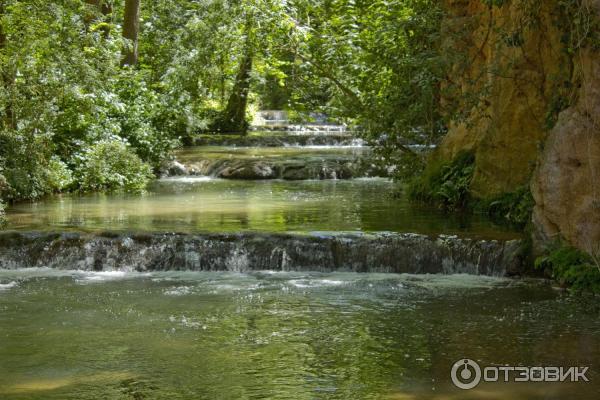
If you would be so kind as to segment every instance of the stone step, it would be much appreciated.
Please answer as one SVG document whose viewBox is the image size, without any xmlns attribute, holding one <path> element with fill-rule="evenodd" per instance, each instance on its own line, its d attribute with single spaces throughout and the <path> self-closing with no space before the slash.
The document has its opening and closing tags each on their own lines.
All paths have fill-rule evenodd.
<svg viewBox="0 0 600 400">
<path fill-rule="evenodd" d="M 101 234 L 81 233 L 20 232 L 0 232 L 0 268 L 9 269 L 40 267 L 100 271 L 104 270 L 139 271 L 189 270 L 198 271 L 229 271 L 240 272 L 266 270 L 281 271 L 343 271 L 360 272 L 456 274 L 461 273 L 480 275 L 501 276 L 519 273 L 521 266 L 520 241 L 471 240 L 450 236 L 429 237 L 424 235 L 380 232 L 371 234 L 353 233 L 273 234 L 265 233 L 221 234 L 180 234 L 166 233 L 144 234 L 123 234 L 107 232 Z"/>
<path fill-rule="evenodd" d="M 162 177 L 187 176 L 209 176 L 217 178 L 230 179 L 260 180 L 267 179 L 301 180 L 344 179 L 372 177 L 385 177 L 389 175 L 387 170 L 365 159 L 342 159 L 335 160 L 281 160 L 277 161 L 253 160 L 201 160 L 184 164 L 176 161 L 171 163 L 163 172 Z"/>
<path fill-rule="evenodd" d="M 375 161 L 370 149 L 365 147 L 320 147 L 310 148 L 302 147 L 268 148 L 263 147 L 253 148 L 244 148 L 204 146 L 180 150 L 176 154 L 176 160 L 166 167 L 162 175 L 166 177 L 179 176 L 209 176 L 218 178 L 255 180 L 270 179 L 298 180 L 319 179 L 346 179 L 368 177 L 388 177 L 388 170 Z"/>
<path fill-rule="evenodd" d="M 263 134 L 235 135 L 205 134 L 196 136 L 192 141 L 193 146 L 223 146 L 246 147 L 275 147 L 298 146 L 360 146 L 365 144 L 363 140 L 352 135 L 339 133 L 324 135 L 296 135 L 287 133 L 283 134 Z"/>
</svg>

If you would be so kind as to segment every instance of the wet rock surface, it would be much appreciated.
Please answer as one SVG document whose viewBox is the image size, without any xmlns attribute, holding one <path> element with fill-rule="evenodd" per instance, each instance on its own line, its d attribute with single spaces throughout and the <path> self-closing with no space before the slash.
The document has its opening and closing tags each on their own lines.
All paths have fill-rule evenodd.
<svg viewBox="0 0 600 400">
<path fill-rule="evenodd" d="M 458 273 L 497 276 L 517 273 L 520 267 L 520 241 L 491 241 L 464 239 L 453 236 L 428 237 L 423 235 L 386 233 L 368 234 L 349 233 L 275 234 L 252 233 L 234 234 L 122 234 L 106 232 L 101 234 L 76 233 L 16 232 L 0 232 L 0 268 L 14 269 L 18 268 L 45 267 L 60 269 L 146 271 L 177 270 L 212 271 L 233 271 L 240 272 L 258 270 L 291 271 L 332 271 L 451 274 Z"/>
<path fill-rule="evenodd" d="M 184 165 L 178 162 L 169 165 L 163 173 L 164 177 L 185 176 L 211 176 L 216 178 L 252 180 L 275 179 L 296 180 L 331 179 L 348 179 L 364 177 L 387 177 L 387 171 L 375 164 L 365 160 L 350 158 L 342 158 L 335 160 L 317 159 L 293 160 L 239 160 L 234 159 L 220 160 L 201 160 Z"/>
<path fill-rule="evenodd" d="M 193 146 L 226 146 L 249 147 L 273 147 L 296 146 L 351 146 L 362 145 L 363 141 L 349 134 L 343 133 L 320 135 L 313 134 L 309 135 L 282 133 L 270 135 L 200 135 L 193 139 Z"/>
</svg>

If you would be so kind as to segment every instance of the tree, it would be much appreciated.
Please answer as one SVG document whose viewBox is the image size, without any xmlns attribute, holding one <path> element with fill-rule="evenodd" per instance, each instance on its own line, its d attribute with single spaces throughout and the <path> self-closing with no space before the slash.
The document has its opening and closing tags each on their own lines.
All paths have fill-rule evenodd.
<svg viewBox="0 0 600 400">
<path fill-rule="evenodd" d="M 126 0 L 125 3 L 123 27 L 123 38 L 127 40 L 127 42 L 123 50 L 122 66 L 136 66 L 138 62 L 138 42 L 140 18 L 140 0 Z"/>
<path fill-rule="evenodd" d="M 2 20 L 5 15 L 5 0 L 0 0 L 0 57 L 1 79 L 6 98 L 4 107 L 3 126 L 7 129 L 14 130 L 16 123 L 12 105 L 11 93 L 14 80 L 13 76 L 10 72 L 10 69 L 8 64 L 10 60 L 7 56 L 6 52 L 7 44 L 7 36 L 4 27 L 4 23 Z"/>
<path fill-rule="evenodd" d="M 246 120 L 246 111 L 248 103 L 248 97 L 250 93 L 250 84 L 254 53 L 252 27 L 252 16 L 248 15 L 245 28 L 246 34 L 245 48 L 243 56 L 240 63 L 238 72 L 236 76 L 234 85 L 225 108 L 216 120 L 213 125 L 214 130 L 226 133 L 240 133 L 245 134 L 248 128 L 248 123 Z"/>
</svg>

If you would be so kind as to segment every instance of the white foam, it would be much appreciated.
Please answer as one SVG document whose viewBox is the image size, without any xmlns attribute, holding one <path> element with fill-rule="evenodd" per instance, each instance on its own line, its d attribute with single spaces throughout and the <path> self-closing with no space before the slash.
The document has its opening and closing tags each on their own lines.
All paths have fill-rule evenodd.
<svg viewBox="0 0 600 400">
<path fill-rule="evenodd" d="M 18 286 L 18 282 L 14 281 L 11 281 L 11 282 L 4 284 L 0 283 L 0 291 L 8 290 L 17 286 Z"/>
<path fill-rule="evenodd" d="M 165 295 L 170 296 L 181 296 L 190 294 L 192 292 L 192 288 L 189 286 L 179 286 L 181 287 L 177 287 L 169 289 L 164 292 Z"/>
<path fill-rule="evenodd" d="M 79 274 L 81 275 L 75 279 L 80 283 L 95 282 L 99 282 L 112 281 L 117 280 L 124 279 L 130 276 L 143 276 L 143 274 L 136 274 L 132 275 L 124 271 L 103 271 L 99 272 L 83 272 Z"/>
<path fill-rule="evenodd" d="M 209 176 L 186 176 L 182 177 L 172 177 L 162 178 L 158 180 L 160 181 L 169 182 L 173 182 L 192 183 L 205 182 L 219 180 L 219 179 Z"/>
<path fill-rule="evenodd" d="M 299 280 L 295 279 L 288 282 L 298 288 L 313 288 L 333 286 L 338 286 L 346 284 L 344 281 L 324 279 L 312 280 Z"/>
</svg>

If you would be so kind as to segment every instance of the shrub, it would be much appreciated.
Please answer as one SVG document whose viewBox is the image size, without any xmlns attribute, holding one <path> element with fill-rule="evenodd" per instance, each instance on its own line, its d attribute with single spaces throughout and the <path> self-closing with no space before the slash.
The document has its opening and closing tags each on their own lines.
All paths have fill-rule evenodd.
<svg viewBox="0 0 600 400">
<path fill-rule="evenodd" d="M 126 69 L 121 72 L 115 85 L 115 91 L 121 105 L 113 110 L 112 115 L 119 123 L 121 129 L 119 136 L 125 139 L 140 158 L 156 168 L 165 160 L 171 150 L 177 146 L 178 142 L 175 138 L 179 132 L 173 132 L 174 127 L 164 126 L 165 113 L 169 113 L 168 105 L 161 103 L 158 95 L 155 91 L 150 89 L 144 79 L 143 74 L 134 70 Z"/>
<path fill-rule="evenodd" d="M 59 192 L 64 190 L 68 188 L 72 185 L 73 181 L 73 177 L 72 173 L 65 163 L 60 160 L 57 156 L 53 156 L 50 160 L 46 171 L 47 175 L 47 184 L 49 189 L 53 192 Z"/>
<path fill-rule="evenodd" d="M 4 227 L 6 224 L 7 223 L 5 215 L 5 205 L 0 199 L 0 228 Z"/>
<path fill-rule="evenodd" d="M 408 194 L 411 199 L 436 205 L 443 209 L 450 211 L 459 210 L 467 208 L 470 197 L 470 185 L 473 177 L 475 156 L 470 152 L 461 152 L 450 162 L 431 163 L 422 175 L 414 179 L 409 183 Z"/>
<path fill-rule="evenodd" d="M 83 191 L 102 190 L 111 190 L 122 189 L 135 192 L 143 191 L 152 177 L 152 170 L 150 166 L 142 161 L 125 143 L 117 140 L 100 141 L 93 145 L 81 154 L 77 156 L 75 174 L 78 184 L 78 188 Z"/>
<path fill-rule="evenodd" d="M 5 208 L 6 206 L 3 200 L 4 195 L 7 193 L 9 188 L 8 183 L 3 175 L 1 174 L 2 170 L 0 168 L 0 228 L 2 228 L 7 223 L 5 215 Z"/>
<path fill-rule="evenodd" d="M 531 216 L 535 202 L 528 186 L 524 186 L 513 192 L 506 193 L 489 200 L 483 200 L 478 203 L 477 207 L 478 211 L 484 212 L 493 218 L 500 218 L 520 228 L 526 227 L 531 221 Z"/>
<path fill-rule="evenodd" d="M 594 265 L 591 257 L 585 253 L 574 248 L 566 246 L 561 246 L 543 257 L 538 258 L 535 263 L 535 268 L 544 270 L 547 273 L 560 284 L 568 287 L 577 292 L 585 292 L 600 293 L 600 266 Z"/>
<path fill-rule="evenodd" d="M 49 192 L 46 172 L 48 164 L 50 144 L 47 135 L 37 134 L 25 129 L 17 133 L 0 132 L 0 158 L 2 173 L 6 179 L 6 183 L 3 195 L 5 200 L 17 200 L 38 198 Z"/>
</svg>

